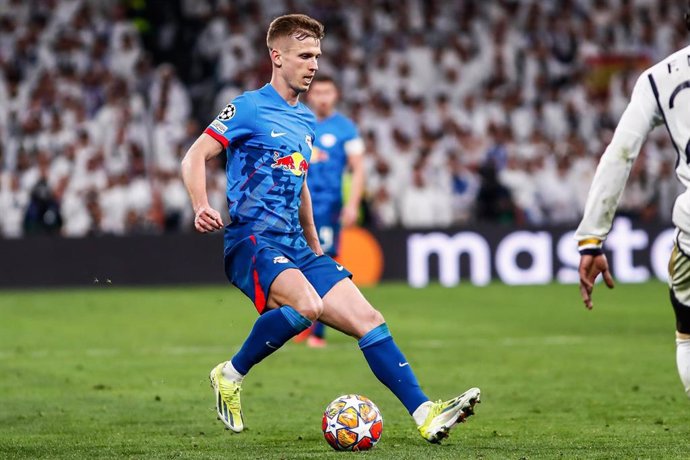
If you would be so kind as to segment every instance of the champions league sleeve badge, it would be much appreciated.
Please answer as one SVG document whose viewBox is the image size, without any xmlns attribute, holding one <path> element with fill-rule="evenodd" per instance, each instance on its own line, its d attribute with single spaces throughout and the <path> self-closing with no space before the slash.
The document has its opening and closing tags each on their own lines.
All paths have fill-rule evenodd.
<svg viewBox="0 0 690 460">
<path fill-rule="evenodd" d="M 229 119 L 233 118 L 236 112 L 235 106 L 232 104 L 228 104 L 219 114 L 217 117 L 219 120 L 224 121 L 231 120 Z"/>
</svg>

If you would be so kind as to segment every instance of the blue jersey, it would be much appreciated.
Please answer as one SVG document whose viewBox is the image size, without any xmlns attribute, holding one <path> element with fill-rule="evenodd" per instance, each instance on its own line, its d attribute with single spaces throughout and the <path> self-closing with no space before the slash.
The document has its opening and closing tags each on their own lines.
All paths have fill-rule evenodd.
<svg viewBox="0 0 690 460">
<path fill-rule="evenodd" d="M 227 199 L 231 221 L 225 228 L 225 243 L 226 251 L 242 239 L 255 235 L 265 236 L 290 246 L 307 247 L 299 220 L 300 195 L 310 161 L 316 119 L 313 113 L 302 103 L 292 106 L 283 99 L 271 85 L 267 84 L 261 89 L 243 93 L 226 106 L 205 131 L 225 147 L 227 154 Z"/>
<path fill-rule="evenodd" d="M 347 160 L 346 143 L 360 138 L 355 124 L 342 114 L 337 112 L 317 123 L 313 154 L 310 166 L 309 177 L 309 183 L 314 213 L 318 220 L 327 220 L 332 226 L 338 223 L 342 206 L 342 184 L 343 174 L 347 166 Z"/>
</svg>

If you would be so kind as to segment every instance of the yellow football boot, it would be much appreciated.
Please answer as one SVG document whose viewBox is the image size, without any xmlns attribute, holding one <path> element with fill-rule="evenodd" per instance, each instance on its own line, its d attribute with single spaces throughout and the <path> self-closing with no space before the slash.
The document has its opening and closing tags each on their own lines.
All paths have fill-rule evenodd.
<svg viewBox="0 0 690 460">
<path fill-rule="evenodd" d="M 228 379 L 224 377 L 222 372 L 225 362 L 221 362 L 211 372 L 209 377 L 216 401 L 216 405 L 218 417 L 229 430 L 238 433 L 243 431 L 244 424 L 240 398 L 241 384 Z"/>
<path fill-rule="evenodd" d="M 470 416 L 474 414 L 474 408 L 475 404 L 480 402 L 480 392 L 479 388 L 471 388 L 461 395 L 445 402 L 439 401 L 432 403 L 424 423 L 417 428 L 424 439 L 432 443 L 439 443 L 449 435 L 449 431 L 455 424 L 464 422 Z"/>
</svg>

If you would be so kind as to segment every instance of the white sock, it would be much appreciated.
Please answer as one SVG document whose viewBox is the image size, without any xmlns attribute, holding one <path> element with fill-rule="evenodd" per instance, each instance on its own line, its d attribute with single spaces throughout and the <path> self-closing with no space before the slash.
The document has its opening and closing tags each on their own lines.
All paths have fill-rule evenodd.
<svg viewBox="0 0 690 460">
<path fill-rule="evenodd" d="M 228 360 L 222 369 L 222 373 L 224 377 L 228 379 L 236 382 L 241 383 L 244 377 L 244 375 L 240 373 L 235 369 L 230 360 Z"/>
<path fill-rule="evenodd" d="M 419 426 L 423 424 L 427 416 L 429 411 L 432 404 L 431 400 L 423 403 L 413 412 L 412 416 L 417 426 Z"/>
<path fill-rule="evenodd" d="M 676 357 L 677 359 L 677 365 L 680 378 L 685 390 L 690 398 L 690 339 L 676 339 L 677 349 Z"/>
</svg>

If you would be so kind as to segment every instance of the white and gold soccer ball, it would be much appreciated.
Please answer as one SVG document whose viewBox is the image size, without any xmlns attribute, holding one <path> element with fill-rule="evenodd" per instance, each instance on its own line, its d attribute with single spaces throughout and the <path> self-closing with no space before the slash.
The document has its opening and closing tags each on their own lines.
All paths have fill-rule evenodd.
<svg viewBox="0 0 690 460">
<path fill-rule="evenodd" d="M 362 451 L 371 449 L 378 443 L 381 437 L 383 428 L 383 419 L 377 406 L 369 399 L 361 395 L 347 394 L 337 398 L 328 405 L 324 413 L 322 421 L 322 429 L 325 439 L 332 448 L 339 451 Z"/>
</svg>

